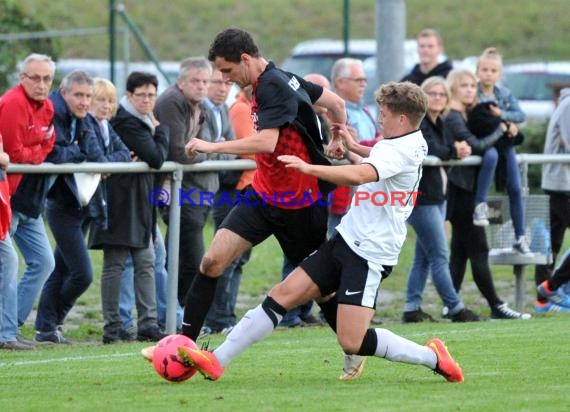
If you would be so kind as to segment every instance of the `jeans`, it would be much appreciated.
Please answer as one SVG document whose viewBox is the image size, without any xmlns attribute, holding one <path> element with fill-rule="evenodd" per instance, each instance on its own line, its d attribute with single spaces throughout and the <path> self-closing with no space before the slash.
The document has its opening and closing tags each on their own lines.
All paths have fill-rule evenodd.
<svg viewBox="0 0 570 412">
<path fill-rule="evenodd" d="M 56 243 L 54 254 L 56 264 L 55 268 L 45 283 L 41 292 L 35 326 L 38 332 L 54 332 L 57 326 L 61 325 L 78 298 L 87 290 L 93 279 L 92 267 L 85 240 L 85 235 L 87 231 L 89 222 L 86 208 L 77 209 L 68 207 L 62 207 L 52 200 L 48 200 L 46 211 L 46 217 Z"/>
<path fill-rule="evenodd" d="M 428 276 L 431 273 L 433 283 L 445 306 L 449 308 L 449 312 L 452 316 L 465 307 L 454 289 L 450 273 L 448 244 L 444 227 L 445 211 L 446 205 L 443 203 L 438 205 L 427 205 L 415 206 L 408 220 L 409 224 L 415 229 L 416 235 L 415 253 L 411 270 L 408 275 L 406 302 L 404 308 L 405 312 L 419 310 L 422 302 L 422 295 L 424 291 Z"/>
<path fill-rule="evenodd" d="M 522 191 L 519 168 L 516 159 L 516 152 L 513 146 L 501 149 L 506 169 L 506 188 L 509 199 L 510 212 L 516 239 L 525 235 L 524 208 L 523 209 Z M 488 192 L 494 177 L 499 157 L 498 151 L 494 146 L 485 151 L 479 171 L 475 196 L 475 204 L 486 202 Z"/>
<path fill-rule="evenodd" d="M 166 270 L 166 250 L 163 237 L 157 225 L 154 241 L 155 265 L 155 283 L 156 293 L 157 315 L 158 323 L 160 328 L 164 329 L 166 324 L 167 298 L 167 280 L 168 274 Z M 121 276 L 120 294 L 119 301 L 119 311 L 124 330 L 128 331 L 135 329 L 135 323 L 132 315 L 132 311 L 135 305 L 134 280 L 134 269 L 131 254 L 127 258 L 125 268 Z M 176 324 L 179 329 L 182 321 L 182 308 L 177 304 L 177 318 Z"/>
<path fill-rule="evenodd" d="M 18 325 L 23 325 L 33 308 L 34 303 L 40 292 L 46 280 L 55 268 L 55 260 L 51 245 L 48 238 L 42 217 L 35 218 L 29 217 L 14 210 L 12 220 L 10 231 L 10 235 L 13 239 L 18 247 L 24 259 L 26 266 L 25 271 L 18 284 Z"/>
<path fill-rule="evenodd" d="M 17 308 L 17 286 L 18 256 L 13 246 L 9 234 L 5 239 L 0 242 L 0 342 L 8 342 L 15 341 L 18 333 Z"/>
<path fill-rule="evenodd" d="M 309 299 L 309 301 L 294 308 L 287 312 L 279 324 L 279 326 L 286 327 L 292 327 L 300 325 L 302 321 L 311 315 L 313 305 L 313 301 Z M 295 268 L 288 259 L 284 256 L 282 271 L 282 279 L 285 279 Z"/>
</svg>

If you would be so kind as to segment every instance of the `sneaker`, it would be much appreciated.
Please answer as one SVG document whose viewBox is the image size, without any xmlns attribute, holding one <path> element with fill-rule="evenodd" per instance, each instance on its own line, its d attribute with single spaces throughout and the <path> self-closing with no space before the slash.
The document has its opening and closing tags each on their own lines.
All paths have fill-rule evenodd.
<svg viewBox="0 0 570 412">
<path fill-rule="evenodd" d="M 421 308 L 417 309 L 419 310 L 409 311 L 403 312 L 402 321 L 404 323 L 417 323 L 425 321 L 434 322 L 438 322 L 432 316 L 427 313 L 423 312 Z"/>
<path fill-rule="evenodd" d="M 513 252 L 515 252 L 523 255 L 531 257 L 535 254 L 531 251 L 525 236 L 520 236 L 514 244 L 513 244 L 512 248 Z"/>
<path fill-rule="evenodd" d="M 344 354 L 344 367 L 339 379 L 344 381 L 351 380 L 355 380 L 359 378 L 362 374 L 366 357 L 358 355 L 352 355 Z"/>
<path fill-rule="evenodd" d="M 464 308 L 455 314 L 448 314 L 448 318 L 453 322 L 473 322 L 478 321 L 480 320 L 477 314 L 466 308 Z"/>
<path fill-rule="evenodd" d="M 133 342 L 137 340 L 137 333 L 135 328 L 127 330 L 122 328 L 121 328 L 118 335 L 120 340 L 126 342 Z"/>
<path fill-rule="evenodd" d="M 441 375 L 449 382 L 456 382 L 460 383 L 464 381 L 463 373 L 459 365 L 454 360 L 449 353 L 446 347 L 440 339 L 435 338 L 429 340 L 425 345 L 434 352 L 437 358 L 437 364 L 435 370 L 433 371 Z"/>
<path fill-rule="evenodd" d="M 312 314 L 304 318 L 301 318 L 301 325 L 302 327 L 321 326 L 322 324 L 320 320 Z"/>
<path fill-rule="evenodd" d="M 558 305 L 557 304 L 550 301 L 546 302 L 535 301 L 534 306 L 534 308 L 535 312 L 540 313 L 556 312 L 565 313 L 570 313 L 570 308 Z"/>
<path fill-rule="evenodd" d="M 25 338 L 20 334 L 19 334 L 16 336 L 16 340 L 21 343 L 30 346 L 35 346 L 36 344 L 37 343 L 32 340 L 30 340 Z"/>
<path fill-rule="evenodd" d="M 168 335 L 160 331 L 158 327 L 156 327 L 143 330 L 137 332 L 136 340 L 140 342 L 157 342 L 159 341 Z"/>
<path fill-rule="evenodd" d="M 538 293 L 543 296 L 547 298 L 550 302 L 554 303 L 559 306 L 570 308 L 570 296 L 564 293 L 563 289 L 559 288 L 554 291 L 550 289 L 548 281 L 543 281 L 537 288 Z"/>
<path fill-rule="evenodd" d="M 234 326 L 229 326 L 224 328 L 220 331 L 220 333 L 221 335 L 226 336 L 233 330 Z"/>
<path fill-rule="evenodd" d="M 474 210 L 473 219 L 473 224 L 476 226 L 485 226 L 489 225 L 488 214 L 488 207 L 487 203 L 483 202 L 476 205 Z"/>
<path fill-rule="evenodd" d="M 527 320 L 531 318 L 531 315 L 527 313 L 521 313 L 512 309 L 508 307 L 507 303 L 501 303 L 503 304 L 498 304 L 492 307 L 491 308 L 491 319 L 516 319 Z"/>
<path fill-rule="evenodd" d="M 212 380 L 216 380 L 220 378 L 224 371 L 224 368 L 219 363 L 215 356 L 212 352 L 205 350 L 189 348 L 181 345 L 178 349 L 178 354 L 184 364 L 194 368 L 199 372 L 207 379 Z"/>
<path fill-rule="evenodd" d="M 213 329 L 207 326 L 203 326 L 200 330 L 200 332 L 198 336 L 198 339 L 203 338 L 210 335 L 214 333 Z"/>
<path fill-rule="evenodd" d="M 146 360 L 150 362 L 153 362 L 153 356 L 156 345 L 154 346 L 150 346 L 142 349 L 141 352 L 142 355 L 145 359 Z"/>
<path fill-rule="evenodd" d="M 59 328 L 52 332 L 43 332 L 37 331 L 34 339 L 36 343 L 43 343 L 52 344 L 50 343 L 59 344 L 71 344 L 71 342 L 64 337 L 61 328 Z"/>
<path fill-rule="evenodd" d="M 120 343 L 120 339 L 117 334 L 116 336 L 103 335 L 102 338 L 102 343 L 106 345 L 111 344 Z"/>
<path fill-rule="evenodd" d="M 35 345 L 28 345 L 21 342 L 17 340 L 13 340 L 15 341 L 0 342 L 0 349 L 9 350 L 15 350 L 19 351 L 24 350 L 33 350 L 35 349 Z"/>
</svg>

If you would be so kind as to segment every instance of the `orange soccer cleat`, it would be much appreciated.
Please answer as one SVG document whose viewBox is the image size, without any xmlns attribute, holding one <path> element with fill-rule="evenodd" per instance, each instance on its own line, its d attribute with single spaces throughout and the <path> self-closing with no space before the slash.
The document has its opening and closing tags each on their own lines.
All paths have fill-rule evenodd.
<svg viewBox="0 0 570 412">
<path fill-rule="evenodd" d="M 213 353 L 207 350 L 195 349 L 188 347 L 182 346 L 178 348 L 178 355 L 187 366 L 191 366 L 199 372 L 207 379 L 212 380 L 216 380 L 220 378 L 224 371 L 224 368 L 222 367 Z"/>
<path fill-rule="evenodd" d="M 437 360 L 437 364 L 434 371 L 444 377 L 448 382 L 457 382 L 459 383 L 464 381 L 463 373 L 459 365 L 454 360 L 449 353 L 446 347 L 440 339 L 435 338 L 429 340 L 425 345 L 436 354 Z"/>
</svg>

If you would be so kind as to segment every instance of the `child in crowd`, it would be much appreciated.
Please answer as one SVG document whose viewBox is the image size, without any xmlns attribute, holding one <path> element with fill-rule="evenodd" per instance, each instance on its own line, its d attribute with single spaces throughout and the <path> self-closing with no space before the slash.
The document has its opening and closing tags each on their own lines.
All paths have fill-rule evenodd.
<svg viewBox="0 0 570 412">
<path fill-rule="evenodd" d="M 517 100 L 508 89 L 498 83 L 501 77 L 502 63 L 502 57 L 495 48 L 486 48 L 478 59 L 476 74 L 478 78 L 477 96 L 480 103 L 486 106 L 491 115 L 506 125 L 506 136 L 501 139 L 494 145 L 485 150 L 479 170 L 475 195 L 475 209 L 473 217 L 473 224 L 479 226 L 485 226 L 489 224 L 488 216 L 487 195 L 500 159 L 504 163 L 506 178 L 506 187 L 509 199 L 510 211 L 515 233 L 515 242 L 513 246 L 513 251 L 526 255 L 532 254 L 525 236 L 524 214 L 520 176 L 514 145 L 521 136 L 517 125 L 526 120 L 526 115 L 521 109 Z"/>
</svg>

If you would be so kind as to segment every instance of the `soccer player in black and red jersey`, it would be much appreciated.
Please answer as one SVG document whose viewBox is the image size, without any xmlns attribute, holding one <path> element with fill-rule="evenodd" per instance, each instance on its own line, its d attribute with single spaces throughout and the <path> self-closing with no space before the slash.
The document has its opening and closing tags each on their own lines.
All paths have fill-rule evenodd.
<svg viewBox="0 0 570 412">
<path fill-rule="evenodd" d="M 242 87 L 253 85 L 252 114 L 256 130 L 254 135 L 245 139 L 212 143 L 195 138 L 186 144 L 186 154 L 192 156 L 199 153 L 255 154 L 257 168 L 251 188 L 247 188 L 244 200 L 234 207 L 222 224 L 200 264 L 200 269 L 185 298 L 182 334 L 196 340 L 213 298 L 217 280 L 227 266 L 245 251 L 274 234 L 285 255 L 295 266 L 322 244 L 326 240 L 327 221 L 326 198 L 319 203 L 319 199 L 326 196 L 324 182 L 314 177 L 287 168 L 277 159 L 281 155 L 295 155 L 309 163 L 328 164 L 324 155 L 319 123 L 312 107 L 314 103 L 324 106 L 330 114 L 333 123 L 344 125 L 346 121 L 344 101 L 334 93 L 291 73 L 284 72 L 261 56 L 257 46 L 248 32 L 235 28 L 229 28 L 218 34 L 210 48 L 208 58 L 222 73 L 225 80 L 234 82 Z M 334 157 L 342 157 L 344 150 L 340 136 L 334 134 L 327 148 L 328 154 Z M 336 306 L 326 302 L 323 312 L 336 318 Z"/>
</svg>

